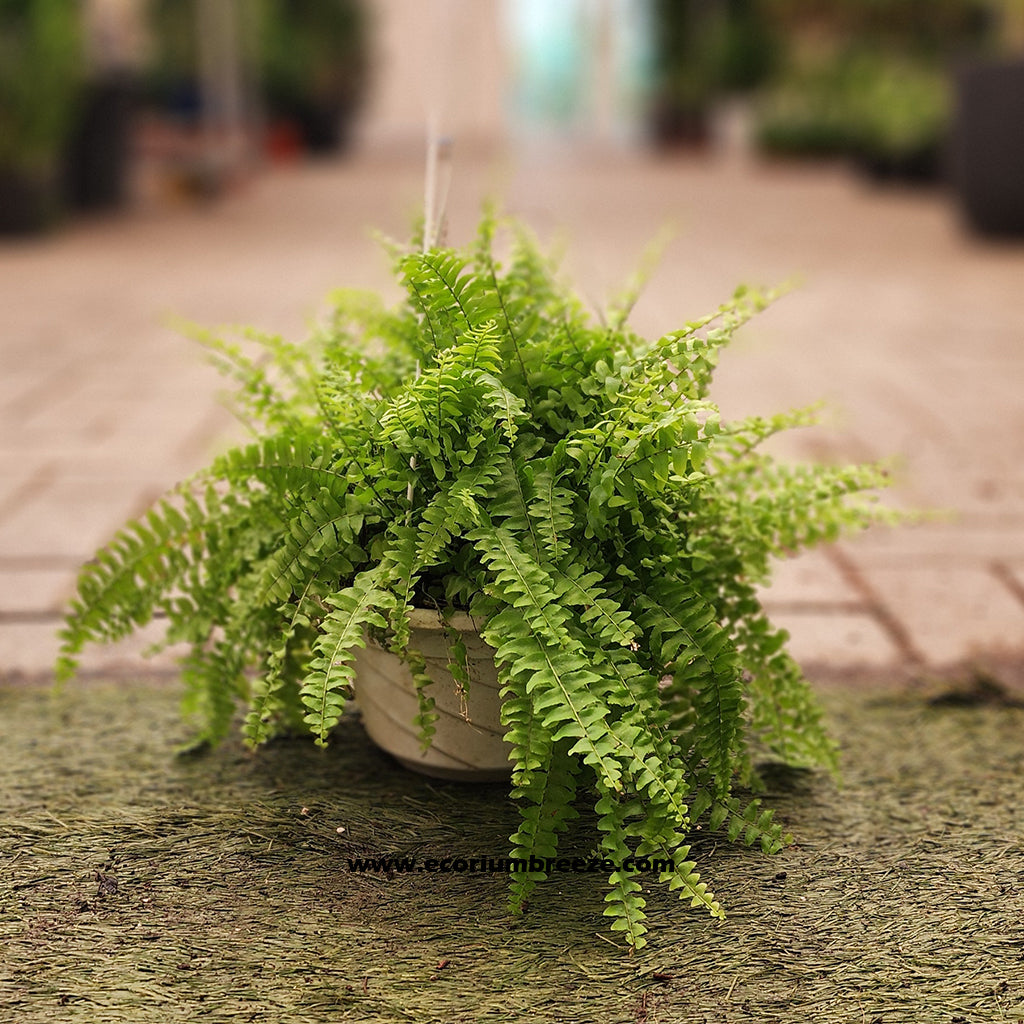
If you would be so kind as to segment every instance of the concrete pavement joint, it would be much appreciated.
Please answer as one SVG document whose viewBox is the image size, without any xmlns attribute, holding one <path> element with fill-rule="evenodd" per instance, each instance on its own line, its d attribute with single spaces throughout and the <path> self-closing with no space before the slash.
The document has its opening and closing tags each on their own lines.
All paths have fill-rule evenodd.
<svg viewBox="0 0 1024 1024">
<path fill-rule="evenodd" d="M 49 485 L 55 477 L 56 471 L 53 463 L 48 463 L 35 471 L 22 485 L 15 488 L 14 492 L 8 496 L 6 500 L 0 502 L 0 521 L 10 514 L 18 509 L 21 505 L 35 497 Z"/>
<path fill-rule="evenodd" d="M 82 365 L 75 363 L 71 363 L 52 373 L 14 397 L 3 408 L 4 416 L 13 420 L 27 417 L 35 410 L 48 408 L 52 403 L 54 397 L 64 393 L 69 382 L 77 383 L 82 377 Z"/>
<path fill-rule="evenodd" d="M 169 489 L 149 487 L 142 490 L 133 505 L 128 517 L 128 521 L 141 520 L 157 503 L 160 499 L 166 497 Z M 125 523 L 120 523 L 117 528 L 118 532 L 125 527 Z"/>
<path fill-rule="evenodd" d="M 1001 562 L 994 562 L 990 567 L 992 573 L 996 578 L 1014 597 L 1021 605 L 1024 605 L 1024 588 L 1011 571 L 1007 565 Z"/>
<path fill-rule="evenodd" d="M 89 559 L 90 555 L 49 555 L 32 553 L 25 555 L 0 555 L 0 572 L 29 571 L 76 570 L 80 567 Z"/>
<path fill-rule="evenodd" d="M 217 404 L 199 422 L 176 447 L 174 453 L 176 458 L 186 461 L 193 461 L 202 458 L 208 454 L 211 447 L 225 432 L 229 424 L 238 422 L 223 405 Z"/>
<path fill-rule="evenodd" d="M 49 623 L 62 622 L 65 613 L 57 610 L 25 610 L 23 611 L 0 611 L 0 625 L 11 623 Z"/>
<path fill-rule="evenodd" d="M 920 666 L 925 665 L 927 660 L 916 647 L 903 623 L 898 620 L 862 575 L 856 565 L 836 545 L 825 549 L 825 554 L 840 572 L 848 585 L 861 596 L 867 611 L 889 637 L 903 658 L 909 663 Z"/>
<path fill-rule="evenodd" d="M 761 603 L 771 612 L 802 614 L 848 615 L 853 614 L 872 614 L 872 608 L 867 604 L 860 601 L 840 601 L 832 602 L 789 600 L 775 601 L 767 598 Z"/>
</svg>

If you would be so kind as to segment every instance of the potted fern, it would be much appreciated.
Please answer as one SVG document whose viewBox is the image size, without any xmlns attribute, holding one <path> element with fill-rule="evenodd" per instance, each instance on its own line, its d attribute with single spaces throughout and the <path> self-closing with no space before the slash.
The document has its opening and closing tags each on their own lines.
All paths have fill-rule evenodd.
<svg viewBox="0 0 1024 1024">
<path fill-rule="evenodd" d="M 653 342 L 640 338 L 626 324 L 632 294 L 594 324 L 523 231 L 514 229 L 502 261 L 495 254 L 496 219 L 488 215 L 469 249 L 394 250 L 406 301 L 396 310 L 363 293 L 340 292 L 334 317 L 309 348 L 267 338 L 270 360 L 251 358 L 233 344 L 209 341 L 217 361 L 238 380 L 237 409 L 253 427 L 254 440 L 227 452 L 124 530 L 83 569 L 63 633 L 62 677 L 71 674 L 84 643 L 121 638 L 159 614 L 167 620 L 167 641 L 191 644 L 183 669 L 187 711 L 200 714 L 203 739 L 220 741 L 241 704 L 245 741 L 255 747 L 284 731 L 303 730 L 325 745 L 360 677 L 356 654 L 382 647 L 405 663 L 414 685 L 416 732 L 429 743 L 446 689 L 471 698 L 480 690 L 475 666 L 487 651 L 497 683 L 496 709 L 522 814 L 511 855 L 529 869 L 511 872 L 511 906 L 518 911 L 550 865 L 578 794 L 588 793 L 597 810 L 597 856 L 610 865 L 606 913 L 634 947 L 645 943 L 643 890 L 629 858 L 655 858 L 662 882 L 714 916 L 724 913 L 689 859 L 688 835 L 705 824 L 773 852 L 784 840 L 771 814 L 733 791 L 757 786 L 756 759 L 766 751 L 792 765 L 835 767 L 835 752 L 808 687 L 755 596 L 771 555 L 799 549 L 880 517 L 867 496 L 885 477 L 880 469 L 781 466 L 758 449 L 769 435 L 810 421 L 808 412 L 724 423 L 707 393 L 718 352 L 767 299 L 743 288 L 717 311 Z M 430 661 L 449 671 L 447 684 L 430 669 Z M 420 627 L 437 628 L 429 651 Z"/>
</svg>

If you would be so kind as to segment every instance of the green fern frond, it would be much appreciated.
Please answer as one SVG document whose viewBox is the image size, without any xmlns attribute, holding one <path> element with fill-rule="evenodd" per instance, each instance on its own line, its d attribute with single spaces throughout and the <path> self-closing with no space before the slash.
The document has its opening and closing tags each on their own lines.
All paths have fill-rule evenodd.
<svg viewBox="0 0 1024 1024">
<path fill-rule="evenodd" d="M 721 792 L 725 792 L 732 777 L 734 755 L 743 721 L 744 701 L 739 657 L 726 631 L 718 625 L 714 608 L 689 586 L 672 580 L 661 580 L 651 584 L 646 595 L 640 596 L 638 620 L 647 632 L 649 648 L 661 669 L 672 676 L 665 695 L 670 701 L 675 694 L 684 694 L 695 712 L 692 718 L 693 734 L 688 738 L 701 757 L 706 760 Z"/>
<path fill-rule="evenodd" d="M 741 841 L 748 846 L 759 843 L 763 852 L 770 855 L 778 852 L 792 839 L 784 831 L 783 826 L 774 820 L 774 812 L 770 809 L 763 809 L 760 798 L 752 798 L 745 806 L 735 794 L 719 799 L 713 793 L 714 786 L 708 775 L 706 766 L 697 766 L 691 773 L 695 781 L 692 805 L 693 818 L 695 822 L 706 818 L 708 826 L 713 832 L 725 827 L 730 841 Z"/>
<path fill-rule="evenodd" d="M 688 323 L 681 330 L 664 335 L 646 350 L 631 369 L 629 380 L 622 391 L 625 398 L 640 393 L 659 399 L 668 388 L 683 399 L 700 400 L 707 396 L 721 350 L 731 341 L 736 331 L 783 294 L 784 288 L 763 293 L 745 286 L 737 289 L 732 298 L 712 313 Z"/>
<path fill-rule="evenodd" d="M 319 578 L 314 575 L 307 582 L 302 592 L 290 605 L 282 610 L 287 617 L 285 626 L 267 648 L 265 672 L 252 683 L 249 701 L 249 708 L 243 728 L 243 737 L 250 748 L 255 748 L 273 735 L 276 723 L 287 717 L 289 705 L 284 691 L 289 682 L 286 675 L 288 659 L 294 641 L 301 630 L 312 628 L 314 611 L 321 609 L 314 588 Z"/>
<path fill-rule="evenodd" d="M 379 567 L 359 573 L 351 586 L 326 600 L 333 609 L 323 620 L 321 634 L 315 645 L 316 657 L 309 662 L 307 674 L 301 685 L 301 699 L 307 710 L 304 720 L 320 746 L 325 746 L 328 734 L 340 718 L 354 675 L 353 663 L 355 650 L 366 645 L 365 626 L 385 628 L 387 624 L 380 611 L 393 603 L 393 596 L 378 587 L 381 575 Z"/>
<path fill-rule="evenodd" d="M 604 915 L 612 918 L 611 929 L 617 932 L 623 932 L 631 948 L 640 949 L 646 945 L 646 901 L 642 895 L 642 886 L 634 873 L 624 867 L 633 853 L 627 842 L 629 831 L 627 822 L 631 813 L 639 813 L 637 801 L 625 801 L 599 784 L 600 797 L 597 802 L 598 827 L 601 832 L 600 848 L 605 858 L 618 866 L 609 876 L 609 891 L 606 895 Z"/>
<path fill-rule="evenodd" d="M 513 787 L 512 798 L 521 801 L 519 827 L 511 837 L 511 858 L 524 860 L 529 865 L 532 857 L 542 860 L 556 857 L 559 837 L 578 814 L 573 806 L 576 790 L 576 775 L 565 744 L 552 744 L 547 747 L 546 757 L 530 775 L 527 785 L 520 782 Z M 513 872 L 510 883 L 510 908 L 513 913 L 521 913 L 524 905 L 538 883 L 546 877 L 546 872 L 526 870 Z"/>
<path fill-rule="evenodd" d="M 455 344 L 470 332 L 497 323 L 501 315 L 500 306 L 494 293 L 487 283 L 472 273 L 468 259 L 452 250 L 434 250 L 410 255 L 402 259 L 401 266 L 404 282 L 421 314 L 432 339 L 435 352 Z"/>
<path fill-rule="evenodd" d="M 440 716 L 436 709 L 436 701 L 430 690 L 435 684 L 427 669 L 426 659 L 421 652 L 406 645 L 399 652 L 411 676 L 417 700 L 417 712 L 412 721 L 418 732 L 421 749 L 424 753 L 429 749 L 436 731 L 436 724 Z"/>
<path fill-rule="evenodd" d="M 75 674 L 78 655 L 87 643 L 110 642 L 121 639 L 150 621 L 166 590 L 176 585 L 186 573 L 195 554 L 192 541 L 208 512 L 196 502 L 183 500 L 179 504 L 163 498 L 139 520 L 129 523 L 81 569 L 77 582 L 77 594 L 72 600 L 60 635 L 61 645 L 57 674 L 58 680 L 66 680 Z"/>
<path fill-rule="evenodd" d="M 561 460 L 554 456 L 533 473 L 533 495 L 527 508 L 527 514 L 534 522 L 540 546 L 545 556 L 553 563 L 557 563 L 571 555 L 568 546 L 576 524 L 575 509 L 576 493 L 572 488 L 561 483 L 563 476 L 558 465 Z"/>
<path fill-rule="evenodd" d="M 747 689 L 751 713 L 750 732 L 783 762 L 795 767 L 824 767 L 838 778 L 839 765 L 838 747 L 828 734 L 821 706 L 796 662 L 783 650 L 779 650 L 765 663 L 758 662 Z M 751 650 L 750 662 L 754 664 L 756 647 Z"/>
</svg>

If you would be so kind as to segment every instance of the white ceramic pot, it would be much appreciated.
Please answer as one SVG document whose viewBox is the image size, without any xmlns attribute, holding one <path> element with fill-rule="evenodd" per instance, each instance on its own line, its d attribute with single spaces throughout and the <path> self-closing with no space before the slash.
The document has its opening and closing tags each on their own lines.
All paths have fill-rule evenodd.
<svg viewBox="0 0 1024 1024">
<path fill-rule="evenodd" d="M 470 684 L 468 693 L 461 696 L 449 671 L 448 643 L 437 611 L 413 610 L 409 615 L 412 629 L 409 647 L 423 654 L 428 674 L 434 683 L 426 692 L 433 697 L 438 718 L 432 743 L 424 753 L 414 719 L 420 708 L 410 669 L 395 655 L 371 642 L 357 653 L 355 665 L 355 693 L 365 729 L 373 742 L 408 768 L 437 778 L 472 781 L 504 781 L 511 775 L 510 746 L 503 739 L 505 730 L 500 721 L 500 698 L 493 649 L 483 642 L 471 617 L 456 613 L 449 622 L 461 636 L 467 650 Z"/>
</svg>

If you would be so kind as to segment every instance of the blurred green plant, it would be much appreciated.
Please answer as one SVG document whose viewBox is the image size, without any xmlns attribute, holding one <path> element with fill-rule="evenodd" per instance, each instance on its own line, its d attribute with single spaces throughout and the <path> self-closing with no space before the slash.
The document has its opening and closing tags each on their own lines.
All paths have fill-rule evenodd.
<svg viewBox="0 0 1024 1024">
<path fill-rule="evenodd" d="M 362 3 L 352 0 L 262 0 L 261 39 L 262 66 L 265 82 L 274 93 L 290 99 L 298 99 L 310 92 L 358 95 L 367 65 L 366 42 L 367 18 Z"/>
<path fill-rule="evenodd" d="M 758 107 L 757 138 L 763 149 L 778 153 L 814 155 L 845 155 L 898 168 L 901 162 L 936 159 L 943 144 L 951 114 L 950 88 L 945 75 L 929 62 L 904 55 L 868 50 L 848 50 L 837 58 L 795 71 L 761 97 Z"/>
<path fill-rule="evenodd" d="M 149 101 L 166 110 L 175 110 L 179 113 L 194 113 L 198 102 L 198 53 L 196 0 L 148 0 L 147 15 L 153 43 L 144 72 L 144 86 Z M 247 46 L 243 52 L 246 59 L 252 58 Z"/>
<path fill-rule="evenodd" d="M 689 0 L 657 0 L 654 9 L 655 41 L 655 74 L 652 109 L 655 133 L 670 142 L 673 130 L 680 132 L 688 126 L 692 134 L 706 130 L 701 122 L 713 102 L 724 93 L 750 90 L 766 80 L 776 67 L 780 51 L 779 41 L 768 22 L 763 18 L 758 0 L 728 0 L 712 5 Z"/>
<path fill-rule="evenodd" d="M 844 69 L 829 64 L 793 71 L 758 98 L 755 135 L 761 148 L 776 153 L 817 156 L 835 155 L 848 151 L 852 140 L 852 124 L 845 103 L 847 95 Z"/>
<path fill-rule="evenodd" d="M 367 35 L 367 14 L 360 0 L 262 0 L 259 47 L 261 78 L 270 115 L 294 119 L 303 130 L 306 141 L 314 149 L 328 149 L 343 140 L 338 134 L 346 116 L 354 111 L 362 97 L 368 70 Z"/>
<path fill-rule="evenodd" d="M 759 0 L 763 17 L 789 37 L 810 31 L 817 41 L 830 40 L 840 46 L 865 46 L 934 58 L 950 56 L 965 49 L 985 45 L 998 30 L 1000 1 L 995 0 Z M 1003 0 L 1014 4 L 1018 0 Z"/>
<path fill-rule="evenodd" d="M 865 157 L 897 161 L 940 150 L 947 133 L 951 117 L 951 90 L 946 76 L 936 68 L 903 58 L 887 58 L 874 54 L 859 58 L 852 76 L 854 83 L 850 98 L 856 151 Z"/>
<path fill-rule="evenodd" d="M 337 140 L 326 138 L 338 131 L 338 123 L 356 108 L 364 89 L 368 65 L 368 17 L 362 0 L 245 0 L 240 27 L 241 59 L 260 91 L 269 118 L 293 119 L 314 146 L 322 139 L 325 145 Z M 198 113 L 200 101 L 198 79 L 199 60 L 196 0 L 150 0 L 150 16 L 156 43 L 147 76 L 150 98 L 160 106 L 191 116 Z"/>
<path fill-rule="evenodd" d="M 727 0 L 722 6 L 722 12 L 710 32 L 709 41 L 718 69 L 717 76 L 720 88 L 729 91 L 748 91 L 766 82 L 778 69 L 783 50 L 780 35 L 765 15 L 763 3 L 758 0 Z"/>
<path fill-rule="evenodd" d="M 84 72 L 79 6 L 76 0 L 0 0 L 0 169 L 36 177 L 53 174 L 55 162 L 61 154 L 76 114 Z"/>
</svg>

